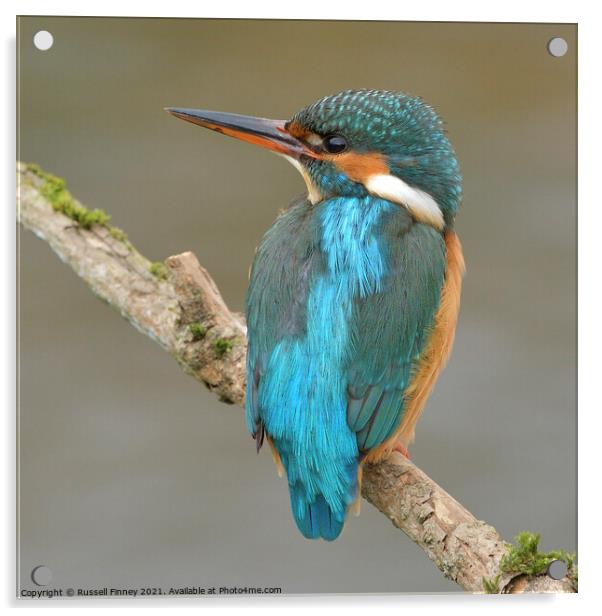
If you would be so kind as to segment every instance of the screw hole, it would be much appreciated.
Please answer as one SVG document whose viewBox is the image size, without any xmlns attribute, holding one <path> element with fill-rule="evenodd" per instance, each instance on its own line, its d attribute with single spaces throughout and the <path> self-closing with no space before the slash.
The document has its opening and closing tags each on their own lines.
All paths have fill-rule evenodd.
<svg viewBox="0 0 602 616">
<path fill-rule="evenodd" d="M 39 565 L 32 570 L 31 574 L 31 578 L 34 583 L 38 586 L 47 586 L 50 582 L 52 578 L 52 572 L 47 566 L 43 565 Z"/>
<path fill-rule="evenodd" d="M 558 560 L 554 560 L 549 565 L 547 573 L 549 577 L 556 580 L 560 580 L 564 578 L 568 572 L 568 568 L 565 562 Z"/>
<path fill-rule="evenodd" d="M 568 44 L 566 40 L 560 37 L 553 37 L 548 43 L 547 47 L 550 54 L 555 57 L 562 57 L 567 53 L 568 49 Z"/>
<path fill-rule="evenodd" d="M 36 48 L 41 51 L 46 51 L 52 47 L 54 39 L 51 33 L 44 30 L 36 32 L 33 38 L 33 43 Z"/>
</svg>

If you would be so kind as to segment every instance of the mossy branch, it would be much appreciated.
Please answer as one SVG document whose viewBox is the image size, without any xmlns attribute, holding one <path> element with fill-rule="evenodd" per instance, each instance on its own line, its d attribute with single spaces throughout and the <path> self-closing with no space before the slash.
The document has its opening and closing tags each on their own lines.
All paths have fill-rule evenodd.
<svg viewBox="0 0 602 616">
<path fill-rule="evenodd" d="M 151 262 L 135 250 L 122 230 L 110 225 L 110 217 L 101 210 L 89 210 L 75 199 L 66 188 L 64 181 L 43 171 L 37 166 L 18 163 L 18 216 L 20 223 L 49 244 L 56 254 L 84 280 L 95 294 L 115 308 L 140 331 L 154 340 L 172 355 L 185 371 L 203 383 L 224 402 L 244 406 L 245 386 L 246 329 L 243 317 L 229 310 L 210 276 L 191 252 L 170 257 L 164 262 Z M 362 490 L 363 496 L 420 546 L 442 572 L 469 592 L 575 592 L 577 579 L 574 557 L 563 552 L 540 554 L 532 535 L 525 534 L 512 549 L 491 525 L 477 519 L 416 466 L 397 452 L 389 458 L 380 464 L 365 466 Z M 565 560 L 569 569 L 564 579 L 556 580 L 545 574 L 550 562 L 556 559 Z"/>
</svg>

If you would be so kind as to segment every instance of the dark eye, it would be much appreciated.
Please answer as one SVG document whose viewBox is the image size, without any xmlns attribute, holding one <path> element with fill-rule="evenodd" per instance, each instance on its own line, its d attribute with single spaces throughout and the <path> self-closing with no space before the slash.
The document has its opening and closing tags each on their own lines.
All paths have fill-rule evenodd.
<svg viewBox="0 0 602 616">
<path fill-rule="evenodd" d="M 345 138 L 340 135 L 335 134 L 327 136 L 323 139 L 323 146 L 326 151 L 332 154 L 337 154 L 343 152 L 347 147 L 347 142 Z"/>
</svg>

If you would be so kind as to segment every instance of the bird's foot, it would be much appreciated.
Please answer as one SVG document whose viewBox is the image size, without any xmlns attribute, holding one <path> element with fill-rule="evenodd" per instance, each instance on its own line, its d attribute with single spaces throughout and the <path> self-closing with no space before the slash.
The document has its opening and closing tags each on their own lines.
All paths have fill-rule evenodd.
<svg viewBox="0 0 602 616">
<path fill-rule="evenodd" d="M 402 455 L 409 460 L 411 460 L 411 457 L 408 449 L 406 445 L 402 441 L 398 440 L 397 442 L 396 440 L 393 446 L 392 451 L 396 451 L 400 453 Z"/>
</svg>

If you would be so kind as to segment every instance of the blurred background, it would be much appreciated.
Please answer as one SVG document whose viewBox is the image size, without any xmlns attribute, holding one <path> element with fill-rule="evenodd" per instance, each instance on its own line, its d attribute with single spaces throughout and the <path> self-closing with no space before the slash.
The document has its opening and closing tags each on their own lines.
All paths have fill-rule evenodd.
<svg viewBox="0 0 602 616">
<path fill-rule="evenodd" d="M 346 88 L 399 89 L 425 98 L 443 117 L 463 170 L 465 198 L 457 223 L 467 262 L 462 308 L 453 357 L 429 401 L 411 451 L 414 461 L 478 517 L 494 525 L 508 541 L 522 529 L 542 533 L 542 549 L 576 549 L 576 29 L 573 25 L 274 21 L 26 17 L 18 19 L 19 157 L 65 178 L 72 193 L 89 207 L 105 208 L 141 252 L 154 261 L 190 249 L 213 275 L 231 309 L 242 311 L 248 270 L 257 243 L 282 207 L 305 188 L 293 166 L 267 152 L 176 120 L 162 111 L 165 106 L 197 107 L 285 119 L 313 100 Z M 287 593 L 459 592 L 418 548 L 367 502 L 334 544 L 305 541 L 293 525 L 285 481 L 278 479 L 268 451 L 257 456 L 240 409 L 222 404 L 182 371 L 171 357 L 105 305 L 31 233 L 20 230 L 20 356 L 19 543 L 21 588 L 34 588 L 29 575 L 41 563 L 53 570 L 53 587 L 279 586 Z M 39 29 L 52 32 L 55 45 L 45 53 L 33 47 L 32 38 Z M 568 54 L 552 57 L 545 46 L 556 35 L 568 41 Z"/>
</svg>

